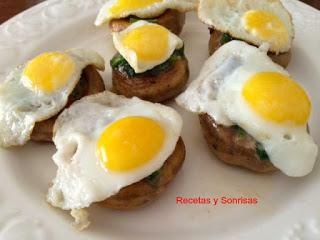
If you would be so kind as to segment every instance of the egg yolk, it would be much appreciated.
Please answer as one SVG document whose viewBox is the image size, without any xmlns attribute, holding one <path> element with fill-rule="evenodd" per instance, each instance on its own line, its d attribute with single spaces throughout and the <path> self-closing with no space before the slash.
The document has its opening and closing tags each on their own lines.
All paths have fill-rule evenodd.
<svg viewBox="0 0 320 240">
<path fill-rule="evenodd" d="M 107 170 L 118 172 L 124 172 L 132 170 L 141 166 L 152 160 L 160 151 L 163 145 L 165 137 L 165 132 L 158 122 L 146 117 L 127 117 L 115 122 L 105 129 L 98 142 L 97 149 L 97 156 Z"/>
<path fill-rule="evenodd" d="M 254 36 L 256 36 L 265 41 L 273 43 L 278 47 L 280 47 L 288 42 L 289 38 L 288 30 L 285 25 L 279 17 L 269 12 L 260 10 L 250 10 L 245 13 L 243 17 L 244 27 L 246 31 Z"/>
<path fill-rule="evenodd" d="M 169 31 L 163 27 L 158 25 L 146 25 L 133 30 L 125 36 L 122 40 L 124 46 L 128 48 L 133 50 L 137 55 L 138 59 L 142 61 L 157 61 L 165 58 L 169 48 Z"/>
<path fill-rule="evenodd" d="M 58 90 L 65 85 L 75 70 L 75 64 L 71 57 L 66 54 L 58 52 L 52 52 L 50 53 L 45 53 L 38 56 L 28 63 L 24 71 L 23 76 L 27 77 L 28 83 L 32 88 L 40 91 L 46 93 L 50 93 Z"/>
<path fill-rule="evenodd" d="M 120 15 L 123 11 L 130 10 L 136 10 L 138 9 L 147 7 L 153 4 L 162 2 L 164 0 L 118 0 L 116 4 L 110 9 L 110 14 L 113 15 Z"/>
<path fill-rule="evenodd" d="M 245 83 L 242 94 L 247 102 L 254 111 L 264 119 L 277 123 L 292 123 L 296 125 L 305 125 L 309 118 L 311 110 L 311 103 L 305 91 L 294 81 L 282 74 L 275 72 L 261 72 L 256 74 Z"/>
</svg>

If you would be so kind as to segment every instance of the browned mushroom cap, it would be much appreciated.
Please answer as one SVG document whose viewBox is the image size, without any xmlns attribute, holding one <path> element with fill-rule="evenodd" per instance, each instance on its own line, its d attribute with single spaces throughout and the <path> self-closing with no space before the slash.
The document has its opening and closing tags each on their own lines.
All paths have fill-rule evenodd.
<svg viewBox="0 0 320 240">
<path fill-rule="evenodd" d="M 185 23 L 185 13 L 182 13 L 176 10 L 168 9 L 170 10 L 165 11 L 163 14 L 158 17 L 154 18 L 153 19 L 156 23 L 165 27 L 178 36 L 181 32 Z M 114 19 L 110 21 L 109 26 L 112 32 L 119 32 L 127 28 L 131 24 L 130 19 L 131 18 L 125 18 L 121 19 Z"/>
<path fill-rule="evenodd" d="M 222 161 L 228 164 L 242 167 L 257 172 L 261 173 L 274 172 L 278 170 L 273 165 L 269 160 L 263 159 L 265 160 L 261 160 L 257 152 L 257 141 L 249 135 L 247 133 L 245 136 L 239 137 L 239 135 L 234 127 L 227 127 L 220 125 L 216 124 L 213 118 L 206 114 L 200 114 L 199 117 L 204 136 L 210 148 L 217 158 Z"/>
<path fill-rule="evenodd" d="M 210 33 L 209 46 L 209 54 L 211 55 L 222 46 L 221 43 L 221 38 L 223 34 L 223 33 L 215 29 L 210 29 Z M 290 49 L 288 52 L 277 54 L 272 52 L 268 52 L 268 55 L 273 61 L 274 62 L 285 68 L 287 67 L 291 59 L 291 56 L 292 54 Z"/>
<path fill-rule="evenodd" d="M 162 102 L 173 98 L 180 94 L 184 89 L 187 83 L 189 76 L 189 70 L 188 63 L 187 59 L 184 57 L 174 62 L 174 63 L 166 70 L 155 76 L 147 73 L 140 74 L 136 77 L 130 78 L 124 73 L 123 73 L 118 70 L 113 70 L 112 78 L 113 82 L 113 90 L 118 94 L 123 95 L 127 97 L 131 97 L 135 96 L 140 98 L 146 100 L 153 102 Z"/>
</svg>

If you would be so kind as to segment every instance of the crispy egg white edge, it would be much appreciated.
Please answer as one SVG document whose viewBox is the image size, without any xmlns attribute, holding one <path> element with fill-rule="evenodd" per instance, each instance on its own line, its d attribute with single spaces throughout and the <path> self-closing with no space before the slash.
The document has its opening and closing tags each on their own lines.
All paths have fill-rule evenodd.
<svg viewBox="0 0 320 240">
<path fill-rule="evenodd" d="M 34 127 L 35 123 L 51 118 L 62 110 L 66 106 L 69 96 L 77 84 L 85 67 L 92 64 L 102 71 L 105 67 L 104 59 L 94 51 L 81 49 L 71 49 L 64 52 L 67 54 L 75 61 L 76 67 L 72 77 L 63 88 L 51 94 L 46 94 L 34 91 L 23 85 L 22 80 L 23 76 L 22 75 L 26 64 L 19 66 L 12 71 L 7 77 L 4 83 L 0 85 L 0 146 L 7 147 L 25 144 L 29 139 Z M 19 96 L 14 95 L 11 90 L 16 89 L 14 92 L 17 92 Z M 28 99 L 33 100 L 26 103 Z M 31 111 L 36 108 L 36 112 Z M 86 55 L 86 59 L 82 57 Z M 9 102 L 5 100 L 9 98 Z M 19 125 L 15 123 L 19 121 Z M 41 107 L 35 107 L 37 105 Z"/>
<path fill-rule="evenodd" d="M 176 35 L 168 31 L 169 37 L 168 42 L 169 40 L 169 46 L 167 54 L 165 57 L 156 61 L 143 61 L 139 60 L 135 51 L 124 46 L 122 42 L 123 37 L 124 37 L 133 30 L 140 27 L 144 26 L 153 25 L 158 25 L 153 23 L 141 20 L 134 23 L 124 30 L 120 32 L 116 32 L 112 33 L 114 45 L 117 51 L 127 60 L 130 65 L 135 71 L 137 73 L 142 73 L 147 71 L 163 63 L 168 60 L 176 49 L 182 48 L 184 44 L 182 40 Z"/>
<path fill-rule="evenodd" d="M 237 1 L 238 5 L 230 6 L 227 0 L 200 0 L 198 8 L 198 15 L 200 20 L 204 23 L 224 33 L 228 33 L 233 37 L 253 44 L 257 46 L 261 45 L 266 42 L 257 37 L 252 35 L 245 30 L 242 24 L 242 17 L 239 12 L 233 10 L 240 8 L 243 12 L 240 13 L 243 14 L 250 9 L 245 6 L 251 5 L 250 4 L 255 6 L 251 9 L 257 9 L 269 11 L 276 14 L 282 20 L 289 32 L 289 40 L 288 45 L 281 48 L 277 48 L 270 43 L 270 51 L 277 53 L 281 53 L 288 52 L 291 48 L 295 33 L 292 21 L 292 17 L 290 13 L 286 9 L 281 2 L 277 0 L 269 2 L 265 1 L 247 0 Z M 221 18 L 221 16 L 228 16 L 227 19 L 232 19 L 232 15 L 231 13 L 235 14 L 235 11 L 238 17 L 234 19 L 234 21 L 229 23 L 225 23 L 225 18 Z M 225 6 L 228 6 L 233 9 L 229 12 Z"/>
<path fill-rule="evenodd" d="M 139 181 L 161 168 L 164 163 L 174 150 L 181 133 L 182 125 L 182 120 L 179 114 L 172 108 L 159 104 L 155 104 L 144 101 L 137 98 L 128 99 L 122 96 L 118 96 L 110 92 L 106 92 L 84 98 L 73 104 L 70 108 L 65 110 L 58 118 L 54 127 L 54 142 L 57 148 L 57 152 L 53 157 L 54 162 L 58 167 L 57 175 L 53 181 L 53 185 L 49 190 L 46 200 L 54 206 L 59 207 L 65 210 L 78 209 L 89 207 L 91 203 L 102 201 L 115 194 L 124 187 Z M 117 173 L 107 172 L 102 166 L 95 154 L 96 148 L 96 140 L 107 126 L 117 120 L 129 116 L 141 116 L 136 112 L 140 110 L 143 105 L 144 116 L 151 117 L 157 113 L 156 119 L 162 126 L 166 132 L 166 139 L 161 151 L 152 161 L 137 169 L 122 173 Z M 108 123 L 107 119 L 94 114 L 106 111 L 107 117 L 112 118 L 112 114 L 119 114 Z M 76 163 L 82 159 L 93 160 Z M 87 123 L 88 126 L 83 127 L 82 123 Z M 83 108 L 88 109 L 84 115 Z M 84 171 L 82 167 L 94 174 Z M 100 183 L 101 179 L 107 180 Z M 106 186 L 112 186 L 108 190 Z M 80 118 L 71 118 L 76 116 Z M 97 130 L 100 126 L 104 126 Z"/>
<path fill-rule="evenodd" d="M 225 94 L 223 89 L 227 89 L 235 90 L 233 84 L 223 80 L 236 73 L 241 66 L 242 59 L 249 60 L 255 56 L 262 59 L 262 66 L 259 62 L 257 69 L 269 71 L 275 71 L 283 74 L 289 76 L 288 72 L 281 67 L 270 60 L 264 51 L 240 41 L 232 41 L 223 46 L 205 62 L 198 78 L 192 82 L 185 92 L 176 98 L 176 103 L 189 111 L 197 113 L 207 113 L 219 124 L 226 126 L 239 125 L 260 142 L 264 143 L 268 154 L 276 152 L 271 158 L 272 163 L 283 172 L 289 176 L 296 177 L 304 176 L 311 172 L 315 163 L 318 149 L 312 138 L 306 131 L 306 126 L 290 126 L 271 123 L 263 119 L 250 109 L 248 105 L 241 96 L 241 92 L 232 91 L 231 94 Z M 296 150 L 289 162 L 283 159 L 282 148 L 292 149 L 295 145 L 293 149 Z M 259 134 L 264 131 L 268 133 L 276 133 L 271 136 L 282 145 L 276 145 L 270 140 L 266 139 L 264 134 Z M 250 123 L 246 122 L 247 118 L 242 118 L 239 113 L 239 109 L 247 114 L 245 115 L 251 119 Z M 246 80 L 249 76 L 245 76 L 238 84 L 243 85 Z M 285 139 L 287 134 L 291 135 L 293 139 Z M 225 110 L 221 105 L 228 106 Z M 305 162 L 300 160 L 306 158 Z"/>
<path fill-rule="evenodd" d="M 196 9 L 197 5 L 197 0 L 165 0 L 162 2 L 153 4 L 144 8 L 136 10 L 123 11 L 119 18 L 125 18 L 131 15 L 136 16 L 140 18 L 149 18 L 156 17 L 162 14 L 168 9 L 175 9 L 181 12 L 186 12 L 191 11 Z M 100 26 L 104 24 L 109 22 L 111 20 L 115 18 L 109 15 L 109 11 L 118 0 L 109 0 L 103 6 L 99 12 L 97 17 L 95 21 L 95 26 Z"/>
</svg>

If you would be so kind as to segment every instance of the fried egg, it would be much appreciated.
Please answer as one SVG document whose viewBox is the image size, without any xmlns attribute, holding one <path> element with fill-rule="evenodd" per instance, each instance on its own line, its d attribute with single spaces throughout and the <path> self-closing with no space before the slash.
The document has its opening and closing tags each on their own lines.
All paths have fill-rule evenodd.
<svg viewBox="0 0 320 240">
<path fill-rule="evenodd" d="M 158 17 L 168 9 L 172 9 L 177 10 L 181 12 L 185 12 L 190 11 L 195 9 L 197 5 L 197 0 L 108 0 L 105 4 L 100 11 L 95 22 L 95 25 L 99 26 L 113 19 L 118 19 L 125 18 L 131 15 L 141 18 L 149 18 Z"/>
<path fill-rule="evenodd" d="M 113 38 L 114 46 L 118 51 L 127 61 L 136 73 L 142 73 L 155 67 L 156 66 L 161 64 L 168 60 L 175 50 L 183 47 L 183 41 L 177 36 L 164 27 L 157 24 L 150 23 L 142 20 L 131 25 L 126 29 L 118 33 L 118 32 L 113 33 Z"/>
<path fill-rule="evenodd" d="M 173 152 L 181 133 L 182 119 L 176 111 L 169 107 L 144 101 L 137 98 L 128 99 L 107 91 L 93 96 L 86 97 L 78 101 L 60 115 L 56 122 L 54 130 L 55 134 L 53 139 L 57 149 L 53 159 L 58 168 L 57 174 L 49 191 L 47 197 L 48 202 L 54 206 L 70 211 L 81 226 L 86 221 L 82 218 L 87 215 L 83 210 L 93 203 L 102 201 L 117 193 L 123 188 L 139 181 L 161 168 L 167 159 Z"/>
<path fill-rule="evenodd" d="M 89 65 L 95 65 L 98 69 L 103 70 L 105 65 L 103 58 L 93 51 L 80 49 L 73 49 L 65 52 L 50 52 L 44 53 L 36 57 L 27 63 L 14 69 L 7 77 L 4 83 L 0 85 L 0 146 L 7 147 L 25 144 L 29 139 L 34 127 L 35 123 L 48 119 L 59 113 L 66 105 L 69 97 L 79 80 L 83 69 Z"/>
<path fill-rule="evenodd" d="M 301 86 L 291 79 L 287 71 L 270 60 L 264 51 L 240 41 L 232 41 L 223 46 L 212 56 L 205 63 L 198 78 L 191 84 L 185 92 L 176 99 L 178 104 L 192 112 L 209 114 L 217 123 L 226 126 L 238 125 L 263 145 L 273 165 L 289 176 L 297 177 L 306 175 L 312 171 L 317 156 L 318 148 L 307 129 L 307 125 L 311 111 L 311 103 L 307 94 Z"/>
<path fill-rule="evenodd" d="M 243 40 L 254 45 L 259 46 L 264 43 L 268 43 L 272 52 L 279 53 L 288 52 L 291 47 L 294 34 L 294 30 L 290 13 L 287 11 L 279 0 L 243 0 L 239 1 L 231 0 L 200 0 L 198 12 L 199 18 L 205 23 L 224 33 L 228 33 L 234 38 Z"/>
</svg>

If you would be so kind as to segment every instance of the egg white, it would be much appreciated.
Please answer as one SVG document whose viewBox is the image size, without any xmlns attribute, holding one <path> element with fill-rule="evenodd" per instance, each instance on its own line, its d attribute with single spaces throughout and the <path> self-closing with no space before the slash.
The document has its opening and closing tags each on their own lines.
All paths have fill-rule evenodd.
<svg viewBox="0 0 320 240">
<path fill-rule="evenodd" d="M 284 45 L 279 47 L 275 42 L 271 41 L 267 42 L 270 46 L 270 51 L 277 53 L 287 52 L 291 47 L 294 36 L 294 29 L 290 13 L 287 11 L 279 0 L 268 1 L 246 0 L 235 1 L 223 0 L 199 0 L 198 15 L 201 21 L 224 33 L 229 33 L 232 37 L 243 40 L 254 45 L 259 46 L 266 42 L 261 39 L 260 38 L 249 33 L 244 29 L 242 18 L 245 13 L 250 10 L 263 10 L 272 13 L 280 18 L 286 27 L 289 35 L 288 42 Z"/>
<path fill-rule="evenodd" d="M 34 127 L 35 123 L 48 119 L 60 112 L 66 105 L 69 97 L 79 80 L 83 69 L 88 65 L 94 65 L 99 69 L 103 70 L 105 65 L 103 58 L 93 51 L 80 49 L 74 49 L 64 52 L 71 57 L 75 64 L 75 70 L 65 86 L 58 90 L 52 93 L 46 94 L 28 87 L 25 83 L 26 79 L 23 75 L 23 71 L 27 64 L 22 65 L 13 70 L 7 77 L 4 83 L 0 85 L 0 146 L 7 147 L 25 144 L 29 139 Z"/>
<path fill-rule="evenodd" d="M 166 160 L 172 153 L 180 136 L 182 125 L 182 119 L 176 111 L 169 107 L 144 101 L 137 98 L 128 99 L 107 91 L 93 96 L 86 97 L 78 101 L 60 115 L 56 122 L 54 130 L 54 142 L 57 148 L 57 153 L 52 157 L 58 168 L 57 174 L 49 191 L 47 197 L 47 201 L 54 206 L 67 210 L 82 209 L 88 207 L 93 203 L 102 201 L 119 192 L 122 188 L 139 181 L 161 168 Z M 107 126 L 118 120 L 130 116 L 139 116 L 151 118 L 159 123 L 165 131 L 165 139 L 161 150 L 151 161 L 140 167 L 126 172 L 119 173 L 108 170 L 102 165 L 96 155 L 97 141 Z"/>
<path fill-rule="evenodd" d="M 126 29 L 120 32 L 116 32 L 112 33 L 114 45 L 117 50 L 127 61 L 130 65 L 135 71 L 137 73 L 142 73 L 155 67 L 163 63 L 169 59 L 175 50 L 183 47 L 183 41 L 179 37 L 174 34 L 169 32 L 168 46 L 169 45 L 167 52 L 164 57 L 155 61 L 144 61 L 138 58 L 137 53 L 132 49 L 127 48 L 123 43 L 122 39 L 128 34 L 135 29 L 139 28 L 143 26 L 154 25 L 158 25 L 142 20 L 140 20 L 131 25 Z"/>
<path fill-rule="evenodd" d="M 193 10 L 197 7 L 197 0 L 164 0 L 161 2 L 153 4 L 144 8 L 134 10 L 130 10 L 122 11 L 119 16 L 115 16 L 110 14 L 110 10 L 119 0 L 108 0 L 101 9 L 96 19 L 95 24 L 97 26 L 99 26 L 110 21 L 110 20 L 115 19 L 125 18 L 131 15 L 136 16 L 140 18 L 149 18 L 158 17 L 168 9 L 173 9 L 177 10 L 181 12 L 185 12 Z"/>
<path fill-rule="evenodd" d="M 273 165 L 289 176 L 295 177 L 307 175 L 313 168 L 316 159 L 318 148 L 307 131 L 307 126 L 295 126 L 288 124 L 278 124 L 265 120 L 253 111 L 245 100 L 242 95 L 242 89 L 246 81 L 255 74 L 261 72 L 277 72 L 289 76 L 288 72 L 278 65 L 272 62 L 266 53 L 257 48 L 240 41 L 232 41 L 223 46 L 212 56 L 205 63 L 198 78 L 190 84 L 187 90 L 176 99 L 177 103 L 190 111 L 198 113 L 207 113 L 219 124 L 226 126 L 238 125 L 241 127 L 258 141 L 262 143 Z"/>
</svg>

